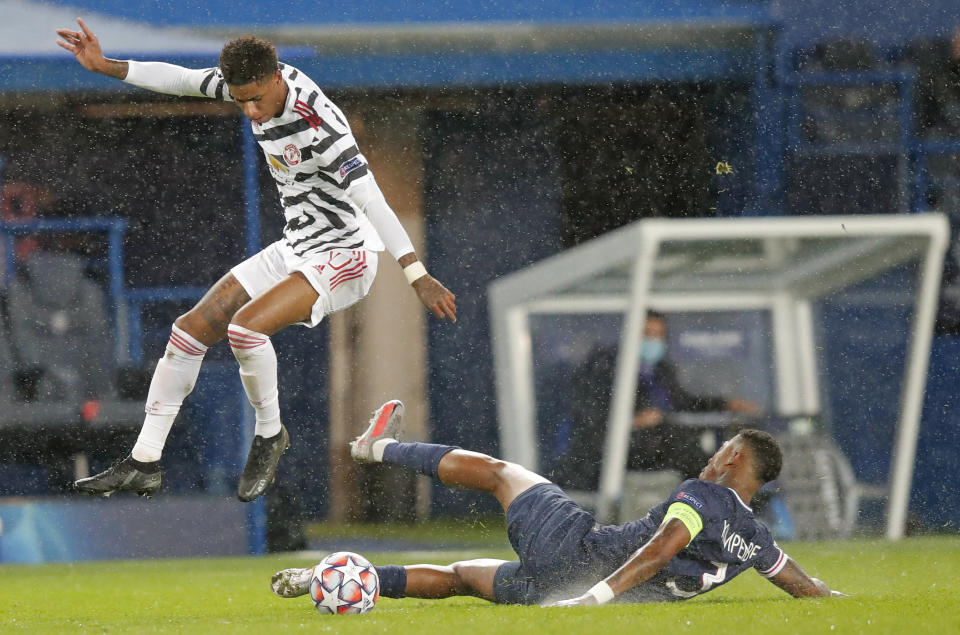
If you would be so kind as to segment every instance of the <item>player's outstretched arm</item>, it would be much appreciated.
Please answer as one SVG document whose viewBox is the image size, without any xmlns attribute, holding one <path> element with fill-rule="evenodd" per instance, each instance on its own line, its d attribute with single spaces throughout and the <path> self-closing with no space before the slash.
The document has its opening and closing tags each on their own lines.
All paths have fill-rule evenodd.
<svg viewBox="0 0 960 635">
<path fill-rule="evenodd" d="M 672 518 L 660 526 L 650 540 L 623 565 L 604 580 L 593 587 L 581 596 L 547 605 L 553 607 L 582 606 L 603 604 L 610 601 L 617 595 L 651 578 L 669 563 L 671 559 L 691 541 L 691 535 L 685 524 L 676 518 Z"/>
<path fill-rule="evenodd" d="M 780 573 L 768 579 L 774 584 L 796 598 L 813 597 L 844 597 L 847 595 L 837 591 L 831 590 L 828 585 L 819 579 L 808 576 L 793 559 L 789 558 Z"/>
<path fill-rule="evenodd" d="M 82 19 L 77 18 L 81 31 L 62 29 L 56 31 L 61 38 L 56 44 L 72 53 L 80 64 L 86 69 L 125 81 L 135 86 L 160 93 L 214 98 L 229 101 L 233 100 L 228 90 L 221 90 L 223 80 L 216 69 L 188 69 L 177 65 L 160 62 L 123 61 L 107 58 L 103 55 L 99 41 L 95 34 L 87 27 Z M 210 81 L 215 77 L 216 81 Z"/>
<path fill-rule="evenodd" d="M 128 62 L 106 58 L 103 54 L 98 38 L 86 25 L 81 18 L 76 18 L 81 31 L 62 29 L 56 31 L 61 39 L 56 41 L 58 45 L 73 54 L 78 62 L 86 69 L 122 80 L 126 78 L 128 70 Z"/>
</svg>

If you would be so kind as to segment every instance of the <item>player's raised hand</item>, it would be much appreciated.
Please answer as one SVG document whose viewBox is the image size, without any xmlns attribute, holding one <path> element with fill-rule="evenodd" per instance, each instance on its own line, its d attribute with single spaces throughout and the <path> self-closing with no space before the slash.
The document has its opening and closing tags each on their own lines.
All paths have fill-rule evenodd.
<svg viewBox="0 0 960 635">
<path fill-rule="evenodd" d="M 81 18 L 76 18 L 81 30 L 75 31 L 61 28 L 56 31 L 61 39 L 56 42 L 62 48 L 73 53 L 78 62 L 86 69 L 96 72 L 103 72 L 107 65 L 98 38 L 85 24 Z"/>
<path fill-rule="evenodd" d="M 438 281 L 427 273 L 415 281 L 412 285 L 421 302 L 439 318 L 447 318 L 456 323 L 456 312 L 455 295 L 447 289 Z"/>
</svg>

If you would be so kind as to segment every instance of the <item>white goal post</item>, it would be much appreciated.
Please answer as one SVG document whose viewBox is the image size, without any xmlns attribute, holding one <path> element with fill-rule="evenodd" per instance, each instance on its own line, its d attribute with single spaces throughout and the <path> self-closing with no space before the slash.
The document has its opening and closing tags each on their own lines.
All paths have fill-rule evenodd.
<svg viewBox="0 0 960 635">
<path fill-rule="evenodd" d="M 616 313 L 623 315 L 597 503 L 598 516 L 605 521 L 613 518 L 623 490 L 643 320 L 648 311 L 770 311 L 776 414 L 786 416 L 819 412 L 821 395 L 811 303 L 900 266 L 912 263 L 918 265 L 911 325 L 888 488 L 886 536 L 896 540 L 904 535 L 924 391 L 943 263 L 950 236 L 948 220 L 941 214 L 699 219 L 643 219 L 493 281 L 488 290 L 495 367 L 501 452 L 505 459 L 537 469 L 536 412 L 530 319 L 531 315 Z"/>
</svg>

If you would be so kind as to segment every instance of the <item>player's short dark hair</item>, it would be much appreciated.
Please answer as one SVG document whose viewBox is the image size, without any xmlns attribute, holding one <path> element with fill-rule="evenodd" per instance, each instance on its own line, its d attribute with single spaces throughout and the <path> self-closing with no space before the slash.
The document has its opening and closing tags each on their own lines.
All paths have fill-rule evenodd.
<svg viewBox="0 0 960 635">
<path fill-rule="evenodd" d="M 219 57 L 219 67 L 227 84 L 237 86 L 248 84 L 262 79 L 272 74 L 278 70 L 278 59 L 276 49 L 271 43 L 254 36 L 243 36 L 228 42 L 223 48 Z"/>
<path fill-rule="evenodd" d="M 773 436 L 766 432 L 754 429 L 744 429 L 737 434 L 751 449 L 752 459 L 756 477 L 764 483 L 777 479 L 782 467 L 782 451 Z"/>
</svg>

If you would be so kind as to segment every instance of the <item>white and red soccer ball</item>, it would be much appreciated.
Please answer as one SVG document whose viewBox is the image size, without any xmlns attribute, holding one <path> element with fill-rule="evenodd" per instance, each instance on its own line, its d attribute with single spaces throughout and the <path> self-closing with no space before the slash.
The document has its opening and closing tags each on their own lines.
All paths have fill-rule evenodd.
<svg viewBox="0 0 960 635">
<path fill-rule="evenodd" d="M 315 566 L 309 590 L 310 596 L 319 612 L 335 614 L 355 614 L 366 613 L 373 609 L 379 597 L 380 583 L 376 570 L 370 562 L 358 554 L 351 552 L 337 552 L 327 556 Z"/>
</svg>

